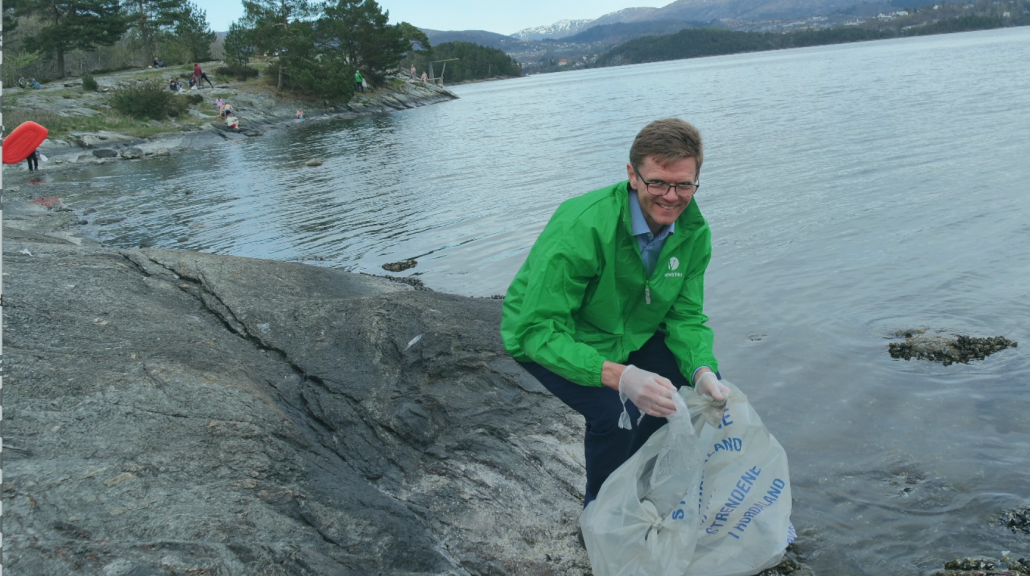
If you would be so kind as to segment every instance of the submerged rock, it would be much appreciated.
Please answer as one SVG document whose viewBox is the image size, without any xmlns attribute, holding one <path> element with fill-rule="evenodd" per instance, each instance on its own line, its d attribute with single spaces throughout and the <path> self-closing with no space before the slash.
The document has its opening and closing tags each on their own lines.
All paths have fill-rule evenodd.
<svg viewBox="0 0 1030 576">
<path fill-rule="evenodd" d="M 1030 507 L 1008 510 L 1003 513 L 1001 520 L 1003 524 L 1009 528 L 1015 533 L 1021 532 L 1026 534 L 1030 534 Z"/>
<path fill-rule="evenodd" d="M 1018 342 L 1012 341 L 1002 336 L 989 337 L 985 338 L 939 332 L 932 332 L 925 329 L 917 329 L 897 332 L 892 337 L 905 338 L 904 342 L 893 342 L 888 344 L 888 351 L 892 358 L 909 360 L 913 358 L 939 362 L 946 366 L 956 363 L 968 363 L 972 360 L 984 360 L 987 356 L 1005 349 L 1018 346 Z"/>
<path fill-rule="evenodd" d="M 943 571 L 935 572 L 930 576 L 1030 576 L 1030 562 L 1025 558 L 1015 558 L 1008 556 L 1004 556 L 999 560 L 984 558 L 973 558 L 969 557 L 949 561 L 945 563 Z"/>
<path fill-rule="evenodd" d="M 382 265 L 382 268 L 388 271 L 394 272 L 398 272 L 406 270 L 414 267 L 417 265 L 417 261 L 413 259 L 406 260 L 390 263 Z"/>
<path fill-rule="evenodd" d="M 755 576 L 814 576 L 814 572 L 807 565 L 803 556 L 799 551 L 795 544 L 790 544 L 787 549 L 783 559 L 777 566 L 763 571 Z"/>
</svg>

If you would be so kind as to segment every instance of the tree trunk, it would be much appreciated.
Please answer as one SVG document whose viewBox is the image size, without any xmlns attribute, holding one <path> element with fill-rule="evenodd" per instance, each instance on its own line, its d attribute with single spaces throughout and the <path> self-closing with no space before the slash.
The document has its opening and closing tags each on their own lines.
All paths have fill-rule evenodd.
<svg viewBox="0 0 1030 576">
<path fill-rule="evenodd" d="M 57 52 L 57 65 L 59 78 L 65 78 L 66 75 L 65 70 L 65 53 L 59 49 Z"/>
<path fill-rule="evenodd" d="M 284 70 L 284 66 L 280 63 L 278 70 L 278 78 L 277 91 L 281 91 L 283 87 Z"/>
</svg>

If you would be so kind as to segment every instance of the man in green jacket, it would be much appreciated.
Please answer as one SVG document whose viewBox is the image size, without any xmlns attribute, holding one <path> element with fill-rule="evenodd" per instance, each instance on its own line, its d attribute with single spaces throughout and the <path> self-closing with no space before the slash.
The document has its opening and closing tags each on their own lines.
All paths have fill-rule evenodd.
<svg viewBox="0 0 1030 576">
<path fill-rule="evenodd" d="M 713 334 L 702 311 L 705 271 L 711 256 L 710 230 L 692 197 L 698 189 L 703 153 L 701 138 L 695 127 L 677 118 L 652 122 L 637 135 L 630 150 L 626 181 L 567 200 L 558 207 L 509 287 L 503 305 L 501 333 L 506 348 L 518 362 L 556 396 L 585 417 L 586 505 L 596 497 L 605 479 L 645 442 L 676 409 L 671 396 L 684 384 L 721 401 L 729 391 L 719 381 L 717 361 L 713 353 Z"/>
<path fill-rule="evenodd" d="M 364 92 L 364 87 L 363 78 L 360 70 L 356 70 L 355 75 L 355 80 L 356 86 L 355 88 L 356 92 Z"/>
</svg>

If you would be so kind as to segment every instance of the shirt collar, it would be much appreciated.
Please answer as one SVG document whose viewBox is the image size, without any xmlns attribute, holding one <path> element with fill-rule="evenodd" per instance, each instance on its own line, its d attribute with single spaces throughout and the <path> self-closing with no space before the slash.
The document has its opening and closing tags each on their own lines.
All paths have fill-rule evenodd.
<svg viewBox="0 0 1030 576">
<path fill-rule="evenodd" d="M 629 198 L 632 228 L 632 232 L 633 236 L 648 235 L 652 235 L 640 205 L 637 193 L 631 186 L 627 186 Z M 675 222 L 663 228 L 656 236 L 663 237 L 674 233 L 676 223 Z"/>
</svg>

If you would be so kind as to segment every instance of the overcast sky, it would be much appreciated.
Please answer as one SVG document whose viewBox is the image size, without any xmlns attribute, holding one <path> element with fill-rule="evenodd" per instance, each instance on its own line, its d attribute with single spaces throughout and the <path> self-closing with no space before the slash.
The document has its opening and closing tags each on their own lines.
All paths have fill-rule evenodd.
<svg viewBox="0 0 1030 576">
<path fill-rule="evenodd" d="M 591 19 L 622 9 L 632 7 L 658 7 L 670 4 L 672 0 L 436 0 L 376 0 L 384 10 L 389 11 L 391 23 L 406 21 L 418 27 L 439 30 L 484 30 L 508 35 L 529 27 L 549 25 L 564 19 Z M 226 32 L 230 24 L 242 16 L 243 9 L 241 0 L 196 0 L 197 4 L 207 12 L 207 19 L 213 31 Z"/>
</svg>

